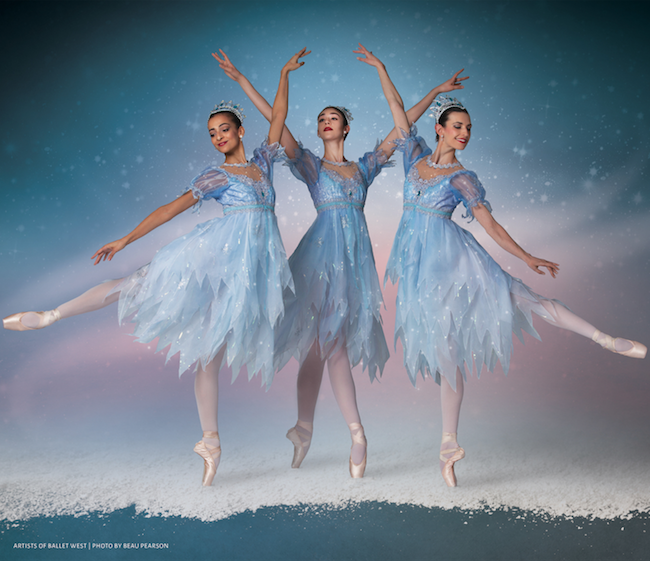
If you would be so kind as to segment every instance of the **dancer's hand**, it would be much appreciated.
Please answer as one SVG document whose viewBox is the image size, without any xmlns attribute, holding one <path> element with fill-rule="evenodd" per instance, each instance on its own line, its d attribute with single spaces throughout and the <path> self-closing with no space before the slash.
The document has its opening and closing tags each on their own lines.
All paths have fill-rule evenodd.
<svg viewBox="0 0 650 561">
<path fill-rule="evenodd" d="M 299 52 L 292 56 L 290 60 L 286 63 L 281 72 L 290 72 L 299 68 L 305 64 L 304 61 L 300 61 L 301 58 L 306 56 L 312 52 L 310 51 L 306 51 L 306 47 L 299 51 Z"/>
<path fill-rule="evenodd" d="M 383 63 L 370 51 L 369 51 L 359 42 L 359 49 L 352 52 L 363 55 L 356 58 L 359 60 L 377 68 L 384 67 Z"/>
<path fill-rule="evenodd" d="M 222 58 L 221 59 L 217 53 L 212 53 L 212 56 L 219 62 L 219 66 L 224 72 L 227 76 L 237 82 L 243 77 L 243 76 L 232 63 L 228 57 L 223 51 L 224 50 L 219 49 L 219 54 L 220 52 Z"/>
<path fill-rule="evenodd" d="M 554 279 L 558 273 L 559 275 L 559 264 L 555 263 L 542 259 L 532 256 L 531 256 L 525 260 L 526 264 L 533 270 L 539 274 L 544 275 L 546 274 L 538 268 L 541 267 L 545 267 L 549 272 Z"/>
<path fill-rule="evenodd" d="M 119 251 L 123 249 L 127 244 L 124 239 L 120 239 L 105 245 L 97 251 L 95 253 L 90 259 L 95 259 L 94 265 L 97 265 L 100 261 L 104 260 L 112 260 L 113 256 Z"/>
<path fill-rule="evenodd" d="M 465 70 L 461 68 L 461 70 L 454 74 L 452 78 L 444 82 L 437 87 L 438 93 L 444 93 L 459 89 L 464 89 L 464 85 L 459 83 L 469 78 L 469 76 L 459 78 L 459 75 Z"/>
</svg>

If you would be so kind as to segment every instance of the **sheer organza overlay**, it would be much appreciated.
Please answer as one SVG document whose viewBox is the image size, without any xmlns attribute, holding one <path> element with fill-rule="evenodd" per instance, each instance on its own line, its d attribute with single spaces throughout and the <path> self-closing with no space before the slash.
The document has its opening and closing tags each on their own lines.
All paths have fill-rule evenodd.
<svg viewBox="0 0 650 561">
<path fill-rule="evenodd" d="M 320 355 L 323 359 L 330 358 L 345 344 L 351 366 L 362 362 L 373 380 L 378 368 L 381 373 L 389 355 L 383 331 L 380 313 L 383 301 L 363 208 L 369 186 L 378 173 L 388 164 L 385 154 L 378 150 L 366 153 L 359 161 L 338 165 L 322 160 L 306 149 L 299 147 L 289 164 L 293 174 L 307 185 L 318 213 L 317 217 L 288 261 L 297 287 L 295 298 L 288 294 L 286 315 L 278 332 L 276 367 L 281 368 L 293 355 L 302 364 L 314 342 L 318 343 Z"/>
<path fill-rule="evenodd" d="M 492 211 L 485 197 L 485 190 L 474 173 L 458 167 L 431 172 L 429 178 L 423 180 L 425 160 L 432 152 L 413 126 L 410 134 L 396 142 L 396 149 L 403 152 L 406 179 L 404 187 L 404 211 L 387 265 L 386 276 L 394 283 L 399 282 L 395 328 L 395 343 L 400 340 L 404 350 L 404 364 L 414 386 L 418 371 L 424 377 L 431 374 L 439 384 L 444 375 L 452 387 L 456 388 L 456 371 L 480 373 L 484 365 L 492 371 L 498 360 L 507 374 L 512 350 L 512 332 L 523 341 L 523 331 L 540 338 L 532 325 L 532 311 L 551 323 L 556 323 L 558 315 L 551 312 L 566 307 L 559 301 L 551 301 L 535 293 L 522 282 L 503 271 L 471 234 L 449 219 L 457 204 L 463 203 L 470 218 L 475 207 L 480 204 Z"/>
<path fill-rule="evenodd" d="M 199 205 L 205 199 L 215 199 L 223 205 L 225 216 L 205 222 L 160 250 L 151 262 L 123 280 L 113 291 L 120 293 L 118 314 L 121 321 L 132 315 L 138 341 L 146 343 L 158 337 L 158 351 L 169 346 L 168 358 L 180 352 L 179 374 L 199 363 L 204 367 L 213 360 L 222 347 L 227 347 L 223 362 L 231 366 L 234 380 L 242 367 L 246 366 L 249 378 L 261 372 L 262 384 L 270 385 L 273 377 L 274 331 L 284 312 L 283 291 L 292 292 L 293 284 L 274 212 L 275 194 L 272 185 L 272 162 L 284 159 L 283 149 L 276 144 L 264 145 L 256 150 L 249 165 L 242 167 L 209 167 L 192 181 L 190 188 Z"/>
</svg>

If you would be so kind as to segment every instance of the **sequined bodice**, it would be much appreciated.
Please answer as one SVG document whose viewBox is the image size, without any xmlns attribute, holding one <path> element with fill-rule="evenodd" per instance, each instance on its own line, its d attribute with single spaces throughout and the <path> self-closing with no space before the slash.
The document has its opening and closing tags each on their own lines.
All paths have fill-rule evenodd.
<svg viewBox="0 0 650 561">
<path fill-rule="evenodd" d="M 190 188 L 195 198 L 199 200 L 199 206 L 203 200 L 210 198 L 215 199 L 223 205 L 225 214 L 237 210 L 242 211 L 273 210 L 275 203 L 275 194 L 272 184 L 273 162 L 285 159 L 283 150 L 277 142 L 271 145 L 264 143 L 261 147 L 255 150 L 253 157 L 248 163 L 240 165 L 209 166 L 191 181 Z"/>
<path fill-rule="evenodd" d="M 270 180 L 264 173 L 259 173 L 260 180 L 256 180 L 245 174 L 238 173 L 234 173 L 227 168 L 219 167 L 228 176 L 228 187 L 219 198 L 219 202 L 225 207 L 234 206 L 260 204 L 274 206 L 275 204 L 275 192 Z"/>
<path fill-rule="evenodd" d="M 308 187 L 314 204 L 319 213 L 327 209 L 338 208 L 346 208 L 362 210 L 366 199 L 368 188 L 382 168 L 390 165 L 385 152 L 377 147 L 372 151 L 365 153 L 357 162 L 344 162 L 340 164 L 326 160 L 322 160 L 308 149 L 299 146 L 295 151 L 295 157 L 289 160 L 288 164 L 294 176 L 305 183 Z"/>
<path fill-rule="evenodd" d="M 355 173 L 349 178 L 343 176 L 335 170 L 323 165 L 320 169 L 317 183 L 310 187 L 310 193 L 315 206 L 318 207 L 325 204 L 338 202 L 345 203 L 351 202 L 364 205 L 367 193 L 367 186 L 356 164 L 351 164 L 356 167 Z"/>
<path fill-rule="evenodd" d="M 408 203 L 422 207 L 451 213 L 461 201 L 457 196 L 451 186 L 451 179 L 456 176 L 462 174 L 472 174 L 472 172 L 462 169 L 439 175 L 427 180 L 421 178 L 417 166 L 413 165 L 407 174 L 404 186 L 404 204 Z"/>
</svg>

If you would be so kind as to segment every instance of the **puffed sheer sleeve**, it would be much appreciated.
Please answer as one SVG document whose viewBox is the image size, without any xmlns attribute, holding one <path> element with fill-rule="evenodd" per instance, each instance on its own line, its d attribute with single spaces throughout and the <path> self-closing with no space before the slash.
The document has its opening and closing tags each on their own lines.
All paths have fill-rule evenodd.
<svg viewBox="0 0 650 561">
<path fill-rule="evenodd" d="M 283 147 L 278 142 L 268 145 L 268 139 L 266 139 L 260 148 L 255 149 L 252 160 L 269 179 L 272 183 L 273 175 L 273 163 L 279 161 L 286 161 L 286 156 Z"/>
<path fill-rule="evenodd" d="M 486 192 L 475 173 L 464 170 L 455 174 L 450 181 L 451 188 L 459 203 L 462 202 L 467 210 L 467 214 L 463 217 L 473 219 L 473 208 L 480 203 L 484 205 L 492 213 L 491 205 L 485 198 Z"/>
<path fill-rule="evenodd" d="M 214 166 L 210 166 L 204 170 L 191 181 L 189 189 L 192 193 L 193 197 L 197 200 L 196 210 L 200 207 L 204 199 L 209 198 L 213 198 L 217 200 L 228 187 L 228 178 L 224 171 Z"/>
<path fill-rule="evenodd" d="M 321 162 L 319 158 L 312 153 L 309 149 L 303 148 L 302 144 L 298 143 L 298 147 L 294 149 L 294 159 L 287 159 L 287 164 L 295 177 L 309 186 L 317 185 Z"/>
<path fill-rule="evenodd" d="M 380 142 L 378 142 L 373 151 L 365 153 L 358 161 L 358 166 L 360 171 L 366 182 L 366 185 L 370 185 L 375 178 L 381 171 L 385 167 L 394 167 L 394 162 L 390 161 L 383 150 L 378 149 Z"/>
<path fill-rule="evenodd" d="M 403 130 L 399 129 L 403 138 L 398 138 L 393 141 L 395 150 L 403 152 L 404 174 L 408 174 L 412 166 L 419 160 L 432 154 L 432 150 L 429 148 L 424 139 L 417 134 L 417 127 L 412 125 L 408 134 Z"/>
</svg>

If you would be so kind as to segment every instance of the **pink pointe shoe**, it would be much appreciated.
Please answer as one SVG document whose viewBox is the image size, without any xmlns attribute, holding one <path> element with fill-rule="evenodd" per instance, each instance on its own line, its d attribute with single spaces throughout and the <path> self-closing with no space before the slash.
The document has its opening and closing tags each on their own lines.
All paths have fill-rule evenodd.
<svg viewBox="0 0 650 561">
<path fill-rule="evenodd" d="M 592 340 L 599 344 L 604 348 L 614 353 L 633 358 L 644 359 L 647 353 L 647 347 L 641 343 L 635 341 L 622 338 L 614 338 L 597 330 L 592 337 Z M 630 349 L 623 351 L 616 350 L 616 341 L 626 341 L 632 345 Z"/>
<path fill-rule="evenodd" d="M 288 430 L 286 437 L 294 444 L 294 452 L 291 467 L 295 469 L 299 468 L 307 453 L 310 447 L 313 428 L 313 424 L 298 420 L 295 426 Z M 308 436 L 303 434 L 298 428 L 301 428 Z"/>
<path fill-rule="evenodd" d="M 448 487 L 457 487 L 457 482 L 454 470 L 454 464 L 465 457 L 465 453 L 464 449 L 460 447 L 442 450 L 441 450 L 439 458 L 445 464 L 442 470 L 442 476 Z M 443 433 L 441 445 L 450 442 L 456 441 L 457 433 Z M 450 458 L 448 454 L 452 454 Z"/>
<path fill-rule="evenodd" d="M 204 470 L 202 482 L 202 486 L 211 486 L 213 480 L 216 474 L 220 460 L 221 450 L 220 446 L 215 447 L 200 440 L 195 446 L 193 451 L 203 458 L 204 462 Z M 220 439 L 217 431 L 205 431 L 203 434 L 203 438 Z"/>
<path fill-rule="evenodd" d="M 3 327 L 6 329 L 16 331 L 24 331 L 40 329 L 48 326 L 61 319 L 60 313 L 58 309 L 48 311 L 32 312 L 22 312 L 10 315 L 3 319 Z M 35 327 L 29 327 L 20 321 L 25 315 L 30 313 L 36 314 L 39 318 L 39 324 Z"/>
<path fill-rule="evenodd" d="M 351 433 L 353 444 L 360 444 L 365 446 L 366 448 L 362 462 L 359 464 L 355 464 L 350 455 L 349 464 L 349 470 L 352 478 L 363 478 L 365 471 L 367 459 L 367 440 L 364 433 L 363 426 L 359 423 L 351 423 L 349 426 Z"/>
</svg>

